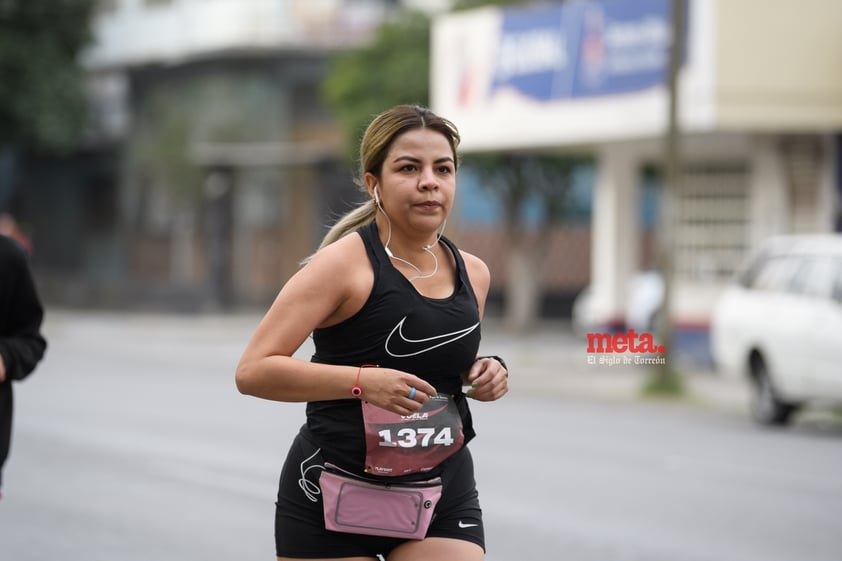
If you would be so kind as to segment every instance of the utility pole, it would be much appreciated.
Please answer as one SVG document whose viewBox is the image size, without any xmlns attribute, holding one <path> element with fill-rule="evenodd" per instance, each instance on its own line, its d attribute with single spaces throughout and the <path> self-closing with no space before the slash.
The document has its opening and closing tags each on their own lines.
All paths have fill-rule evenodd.
<svg viewBox="0 0 842 561">
<path fill-rule="evenodd" d="M 664 170 L 659 215 L 657 266 L 663 280 L 663 298 L 660 319 L 657 326 L 658 344 L 664 348 L 662 355 L 663 361 L 655 366 L 644 389 L 645 393 L 668 395 L 677 395 L 683 393 L 682 379 L 672 366 L 673 346 L 674 339 L 671 312 L 674 263 L 673 262 L 674 222 L 675 203 L 681 178 L 682 169 L 680 135 L 678 119 L 678 75 L 681 67 L 683 40 L 685 28 L 685 0 L 671 0 L 672 29 L 668 71 L 668 114 L 667 129 L 664 140 Z"/>
</svg>

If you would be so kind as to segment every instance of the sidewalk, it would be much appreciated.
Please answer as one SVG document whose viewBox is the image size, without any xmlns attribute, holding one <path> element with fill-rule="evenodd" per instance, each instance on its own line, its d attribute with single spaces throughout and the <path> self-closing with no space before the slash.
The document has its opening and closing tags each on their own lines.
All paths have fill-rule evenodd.
<svg viewBox="0 0 842 561">
<path fill-rule="evenodd" d="M 545 324 L 526 334 L 511 334 L 490 320 L 484 323 L 480 353 L 504 357 L 509 367 L 511 391 L 547 395 L 578 397 L 607 400 L 642 400 L 641 389 L 652 367 L 617 364 L 608 367 L 587 363 L 586 340 L 576 337 L 564 323 Z M 67 336 L 75 338 L 130 337 L 143 344 L 175 344 L 206 345 L 238 355 L 261 320 L 259 313 L 205 314 L 192 315 L 48 309 L 44 329 L 47 336 Z M 709 369 L 678 362 L 676 366 L 685 378 L 688 394 L 683 401 L 717 409 L 740 412 L 747 411 L 748 389 L 737 381 L 723 378 Z M 306 359 L 313 352 L 309 339 L 296 355 Z"/>
<path fill-rule="evenodd" d="M 512 390 L 548 394 L 614 400 L 642 400 L 641 389 L 654 367 L 617 364 L 609 365 L 588 364 L 587 342 L 573 334 L 564 324 L 543 327 L 534 332 L 520 335 L 508 334 L 497 328 L 484 328 L 483 341 L 481 351 L 486 354 L 497 354 L 505 358 L 510 369 Z M 741 412 L 746 411 L 749 397 L 748 388 L 737 380 L 724 378 L 711 369 L 675 359 L 674 366 L 684 377 L 687 394 L 683 399 L 688 402 L 719 409 Z"/>
</svg>

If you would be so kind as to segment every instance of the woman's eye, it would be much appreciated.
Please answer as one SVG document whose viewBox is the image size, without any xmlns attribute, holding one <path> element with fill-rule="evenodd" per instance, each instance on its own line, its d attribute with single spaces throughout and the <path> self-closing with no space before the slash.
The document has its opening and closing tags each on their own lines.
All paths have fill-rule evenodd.
<svg viewBox="0 0 842 561">
<path fill-rule="evenodd" d="M 403 171 L 413 171 L 416 169 L 414 165 L 410 164 L 406 164 L 400 168 L 402 172 Z"/>
<path fill-rule="evenodd" d="M 439 169 L 439 173 L 446 174 L 447 174 L 451 173 L 452 169 L 448 166 L 441 166 Z"/>
</svg>

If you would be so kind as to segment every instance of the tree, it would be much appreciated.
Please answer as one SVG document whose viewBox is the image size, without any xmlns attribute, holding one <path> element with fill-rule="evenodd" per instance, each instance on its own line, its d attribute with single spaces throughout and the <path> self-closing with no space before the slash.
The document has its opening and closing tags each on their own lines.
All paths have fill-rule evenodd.
<svg viewBox="0 0 842 561">
<path fill-rule="evenodd" d="M 0 0 L 0 147 L 57 150 L 67 150 L 75 144 L 85 122 L 85 100 L 82 85 L 82 71 L 77 61 L 78 54 L 91 38 L 89 24 L 94 9 L 94 0 Z"/>
<path fill-rule="evenodd" d="M 580 160 L 550 155 L 499 153 L 467 156 L 464 163 L 477 172 L 485 186 L 498 197 L 504 212 L 504 230 L 506 265 L 509 281 L 505 288 L 506 320 L 510 327 L 519 330 L 527 328 L 538 316 L 540 305 L 540 280 L 549 247 L 549 231 L 565 212 L 572 171 Z M 324 89 L 326 101 L 336 115 L 345 134 L 348 157 L 354 159 L 353 151 L 369 120 L 385 108 L 402 103 L 429 104 L 429 57 L 430 17 L 420 13 L 408 13 L 382 24 L 370 43 L 359 49 L 335 55 L 331 61 Z M 539 197 L 543 211 L 541 219 L 530 230 L 523 219 L 524 207 L 532 197 Z M 458 0 L 453 8 L 457 10 L 489 5 L 522 3 L 509 1 Z"/>
<path fill-rule="evenodd" d="M 568 212 L 573 173 L 585 161 L 580 158 L 547 154 L 484 154 L 471 156 L 469 165 L 478 176 L 483 187 L 496 194 L 504 211 L 506 285 L 504 294 L 506 322 L 511 329 L 518 331 L 526 330 L 540 315 L 541 284 L 549 256 L 551 236 L 554 226 L 564 221 Z M 540 202 L 541 214 L 528 225 L 524 216 L 525 206 L 534 198 Z"/>
<path fill-rule="evenodd" d="M 78 54 L 91 38 L 89 27 L 94 7 L 94 0 L 0 0 L 0 209 L 5 205 L 13 187 L 17 155 L 27 151 L 62 152 L 69 150 L 76 144 L 86 121 L 86 105 L 82 83 L 83 73 L 77 62 Z"/>
<path fill-rule="evenodd" d="M 362 48 L 337 54 L 330 60 L 328 74 L 324 86 L 325 99 L 337 117 L 345 138 L 348 158 L 352 160 L 356 158 L 354 152 L 367 124 L 375 115 L 392 106 L 405 103 L 412 103 L 425 106 L 429 103 L 429 76 L 430 20 L 427 15 L 417 12 L 409 12 L 401 17 L 387 22 L 380 26 L 371 42 Z"/>
<path fill-rule="evenodd" d="M 325 99 L 334 112 L 346 137 L 346 144 L 351 160 L 357 156 L 353 152 L 368 122 L 385 108 L 404 103 L 414 103 L 425 106 L 429 104 L 430 33 L 431 21 L 427 14 L 415 11 L 397 13 L 394 18 L 381 25 L 370 42 L 361 48 L 336 54 L 330 61 L 328 74 L 324 86 Z M 523 3 L 527 0 L 457 0 L 454 4 L 454 10 L 462 10 L 487 5 L 514 4 Z"/>
<path fill-rule="evenodd" d="M 678 190 L 681 179 L 681 154 L 680 145 L 681 137 L 678 118 L 678 91 L 679 69 L 681 65 L 682 34 L 685 27 L 685 3 L 681 0 L 672 0 L 671 4 L 672 38 L 669 51 L 669 63 L 667 76 L 669 97 L 667 121 L 668 125 L 664 140 L 664 160 L 665 174 L 661 204 L 658 245 L 658 267 L 664 282 L 664 293 L 658 329 L 661 343 L 664 349 L 662 356 L 663 361 L 651 372 L 643 387 L 644 393 L 658 395 L 679 396 L 684 393 L 683 381 L 672 365 L 671 356 L 673 340 L 673 326 L 671 315 L 674 239 L 674 232 L 670 221 L 673 215 L 675 194 Z"/>
</svg>

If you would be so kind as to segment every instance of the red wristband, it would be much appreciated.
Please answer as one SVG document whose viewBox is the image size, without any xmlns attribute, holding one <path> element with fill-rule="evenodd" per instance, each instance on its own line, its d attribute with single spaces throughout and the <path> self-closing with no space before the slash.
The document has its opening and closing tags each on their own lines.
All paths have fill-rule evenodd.
<svg viewBox="0 0 842 561">
<path fill-rule="evenodd" d="M 355 383 L 352 387 L 350 391 L 352 396 L 359 399 L 362 395 L 363 391 L 359 384 L 360 373 L 363 368 L 372 367 L 379 367 L 375 364 L 364 364 L 359 367 Z"/>
</svg>

